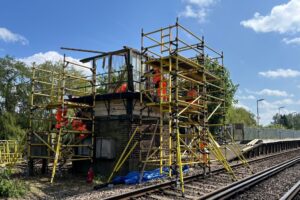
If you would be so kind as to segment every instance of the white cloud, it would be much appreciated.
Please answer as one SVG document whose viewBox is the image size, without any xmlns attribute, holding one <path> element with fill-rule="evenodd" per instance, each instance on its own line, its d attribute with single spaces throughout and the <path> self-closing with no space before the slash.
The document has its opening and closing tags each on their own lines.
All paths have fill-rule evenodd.
<svg viewBox="0 0 300 200">
<path fill-rule="evenodd" d="M 297 85 L 297 88 L 300 88 L 300 85 Z"/>
<path fill-rule="evenodd" d="M 274 6 L 269 14 L 264 16 L 257 12 L 255 13 L 253 18 L 248 20 L 241 21 L 241 25 L 247 28 L 251 28 L 252 29 L 256 32 L 270 32 L 289 33 L 293 33 L 300 32 L 300 0 L 291 0 L 287 3 L 283 4 L 275 6 Z"/>
<path fill-rule="evenodd" d="M 264 89 L 258 92 L 256 92 L 256 94 L 261 95 L 271 96 L 284 97 L 290 96 L 286 91 L 274 90 L 268 89 Z"/>
<path fill-rule="evenodd" d="M 274 101 L 270 101 L 266 100 L 260 102 L 259 105 L 260 124 L 267 125 L 271 122 L 274 115 L 279 112 L 279 110 L 278 112 L 279 107 L 285 106 L 280 111 L 283 114 L 291 113 L 298 109 L 298 113 L 299 111 L 300 100 L 296 100 L 289 98 L 285 98 L 283 99 Z M 233 105 L 236 107 L 240 107 L 244 108 L 249 111 L 256 114 L 256 102 L 252 102 L 245 104 L 242 102 L 238 102 L 240 103 Z"/>
<path fill-rule="evenodd" d="M 186 3 L 185 8 L 182 12 L 179 13 L 179 17 L 191 18 L 195 18 L 200 23 L 205 22 L 209 11 L 210 11 L 210 7 L 214 5 L 215 4 L 217 0 L 185 0 L 184 2 Z"/>
<path fill-rule="evenodd" d="M 299 103 L 299 101 L 294 101 L 293 99 L 285 98 L 287 99 L 278 100 L 274 102 L 273 103 L 273 104 L 278 105 L 298 105 Z"/>
<path fill-rule="evenodd" d="M 261 96 L 266 96 L 283 97 L 292 97 L 295 95 L 293 94 L 289 94 L 285 91 L 279 90 L 275 90 L 264 88 L 266 89 L 263 89 L 259 91 L 252 91 L 248 89 L 245 89 L 245 90 L 248 94 L 253 94 Z M 255 99 L 255 96 L 254 98 L 252 97 L 254 96 L 250 95 L 248 97 L 249 100 L 249 97 L 252 99 Z M 243 98 L 245 99 L 246 99 L 246 98 Z M 246 97 L 248 96 L 245 96 Z"/>
<path fill-rule="evenodd" d="M 200 7 L 208 7 L 216 3 L 216 0 L 186 0 L 187 3 L 196 5 Z"/>
<path fill-rule="evenodd" d="M 18 59 L 28 65 L 32 65 L 33 63 L 37 64 L 41 64 L 47 61 L 54 62 L 62 61 L 63 57 L 63 56 L 58 53 L 54 51 L 47 51 L 49 52 L 42 53 L 42 52 L 34 54 L 34 55 L 27 57 Z"/>
<path fill-rule="evenodd" d="M 191 8 L 193 7 L 190 5 L 186 5 L 184 11 L 180 13 L 180 17 L 181 16 L 188 18 L 195 18 L 200 22 L 204 22 L 205 20 L 205 18 L 207 14 L 205 10 L 205 9 L 202 8 L 198 9 Z"/>
<path fill-rule="evenodd" d="M 281 77 L 283 78 L 296 77 L 300 76 L 300 71 L 289 69 L 277 69 L 275 70 L 271 70 L 263 72 L 259 72 L 259 75 L 269 78 L 276 78 Z"/>
<path fill-rule="evenodd" d="M 287 44 L 293 44 L 300 45 L 300 37 L 296 37 L 296 38 L 289 39 L 287 38 L 283 38 L 283 40 L 282 41 Z"/>
<path fill-rule="evenodd" d="M 30 66 L 34 63 L 37 64 L 41 64 L 47 61 L 54 62 L 58 62 L 63 61 L 63 55 L 62 55 L 55 51 L 49 51 L 44 53 L 40 52 L 28 57 L 23 58 L 19 58 L 18 60 L 23 62 L 27 65 Z M 90 65 L 81 63 L 79 60 L 71 57 L 66 57 L 66 60 L 71 62 L 80 64 L 85 66 L 90 67 Z M 72 65 L 75 69 L 79 70 L 86 74 L 90 74 L 91 71 L 88 69 L 81 67 L 76 66 L 78 65 Z"/>
<path fill-rule="evenodd" d="M 260 120 L 261 124 L 265 125 L 269 124 L 272 120 L 273 116 L 277 113 L 278 113 L 278 105 L 276 105 L 272 102 L 269 102 L 265 100 L 266 101 L 262 101 L 260 105 Z"/>
<path fill-rule="evenodd" d="M 256 99 L 255 96 L 251 95 L 245 96 L 238 96 L 237 94 L 236 98 L 240 100 L 252 100 Z"/>
<path fill-rule="evenodd" d="M 27 45 L 29 43 L 27 39 L 24 36 L 14 33 L 7 29 L 3 27 L 0 27 L 0 40 L 3 40 L 5 42 L 11 42 L 15 43 L 18 42 L 22 44 L 23 45 Z"/>
<path fill-rule="evenodd" d="M 243 108 L 247 110 L 248 111 L 250 111 L 250 108 L 244 104 L 240 102 L 238 102 L 238 103 L 233 105 L 234 107 L 239 108 Z"/>
<path fill-rule="evenodd" d="M 295 112 L 295 108 L 296 110 L 300 104 L 300 100 L 296 101 L 291 99 L 282 99 L 284 100 L 276 101 L 272 102 L 264 101 L 261 102 L 260 111 L 260 116 L 262 120 L 262 124 L 266 125 L 270 123 L 272 120 L 273 116 L 279 112 L 279 107 L 283 106 L 285 107 L 280 110 L 281 114 L 286 114 L 290 113 Z M 293 105 L 295 106 L 297 107 L 293 107 Z"/>
</svg>

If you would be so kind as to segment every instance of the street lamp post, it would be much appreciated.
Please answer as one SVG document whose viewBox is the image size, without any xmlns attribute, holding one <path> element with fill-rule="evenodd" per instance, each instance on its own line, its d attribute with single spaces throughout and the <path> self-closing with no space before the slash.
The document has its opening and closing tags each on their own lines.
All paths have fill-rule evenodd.
<svg viewBox="0 0 300 200">
<path fill-rule="evenodd" d="M 278 107 L 278 112 L 280 116 L 280 110 L 286 107 L 282 106 L 280 107 Z"/>
<path fill-rule="evenodd" d="M 294 114 L 297 114 L 297 112 L 293 112 L 291 113 L 292 119 L 292 127 L 294 131 L 295 129 L 295 123 Z"/>
<path fill-rule="evenodd" d="M 265 100 L 263 99 L 258 99 L 257 102 L 257 126 L 259 126 L 259 118 L 260 120 L 259 113 L 259 102 Z"/>
<path fill-rule="evenodd" d="M 281 119 L 280 110 L 286 107 L 282 106 L 280 107 L 278 107 L 278 114 L 279 118 L 278 122 L 281 128 L 282 124 L 281 123 Z"/>
</svg>

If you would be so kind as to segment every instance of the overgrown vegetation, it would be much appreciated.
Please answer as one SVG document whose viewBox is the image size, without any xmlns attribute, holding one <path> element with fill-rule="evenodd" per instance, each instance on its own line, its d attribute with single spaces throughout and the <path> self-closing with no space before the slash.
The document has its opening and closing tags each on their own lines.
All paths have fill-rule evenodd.
<svg viewBox="0 0 300 200">
<path fill-rule="evenodd" d="M 27 107 L 28 103 L 29 86 L 29 68 L 26 67 L 24 63 L 17 61 L 11 57 L 6 56 L 6 57 L 0 59 L 0 131 L 0 139 L 14 139 L 23 140 L 25 133 L 26 128 L 28 124 L 26 120 L 28 115 Z"/>
<path fill-rule="evenodd" d="M 21 179 L 15 180 L 17 179 L 12 179 L 12 171 L 9 169 L 2 169 L 4 170 L 0 171 L 0 197 L 8 198 L 8 197 L 12 198 L 16 198 L 21 197 L 25 195 L 28 188 L 24 182 L 25 181 L 19 180 Z"/>
<path fill-rule="evenodd" d="M 234 96 L 238 88 L 238 85 L 233 83 L 232 79 L 231 79 L 229 71 L 225 68 L 224 68 L 216 61 L 212 62 L 208 60 L 209 61 L 205 62 L 205 67 L 210 71 L 217 75 L 218 77 L 222 77 L 224 82 L 220 81 L 213 83 L 216 85 L 222 88 L 224 88 L 225 96 L 221 93 L 214 93 L 214 96 L 219 97 L 217 98 L 224 99 L 225 97 L 225 114 L 228 113 L 229 109 L 233 107 L 232 106 L 235 101 Z M 212 124 L 218 124 L 223 123 L 223 117 L 220 116 L 222 115 L 215 115 L 208 121 Z M 208 108 L 209 113 L 210 113 L 215 109 L 216 105 L 217 104 L 210 104 L 209 103 Z M 207 90 L 208 92 L 212 92 L 216 90 L 216 88 L 208 85 Z"/>
<path fill-rule="evenodd" d="M 298 113 L 299 114 L 294 113 L 294 114 L 291 113 L 286 115 L 287 114 L 281 115 L 277 114 L 273 116 L 273 120 L 269 126 L 269 127 L 276 128 L 282 128 L 291 129 L 300 130 L 300 114 Z"/>
<path fill-rule="evenodd" d="M 241 123 L 246 125 L 247 126 L 255 126 L 256 124 L 255 118 L 254 114 L 250 112 L 243 108 L 230 107 L 227 113 L 227 119 L 226 117 L 227 123 L 228 124 L 236 124 Z"/>
<path fill-rule="evenodd" d="M 18 61 L 11 57 L 7 56 L 0 59 L 0 131 L 0 140 L 15 139 L 24 144 L 25 142 L 25 136 L 28 129 L 29 111 L 29 105 L 31 86 L 30 82 L 31 74 L 31 66 L 27 66 L 22 62 Z M 47 70 L 56 72 L 61 75 L 62 69 L 62 63 L 60 62 L 54 63 L 50 62 L 46 62 L 39 65 L 35 65 L 36 68 L 46 69 Z M 85 82 L 80 81 L 76 80 L 71 82 L 67 87 L 74 88 L 80 87 L 80 90 L 85 91 L 87 90 Z M 67 73 L 73 74 L 77 76 L 83 76 L 82 72 L 78 71 L 71 67 L 67 68 Z M 50 77 L 45 75 L 44 80 L 46 82 L 50 82 Z M 39 88 L 42 89 L 48 89 L 46 88 Z"/>
</svg>

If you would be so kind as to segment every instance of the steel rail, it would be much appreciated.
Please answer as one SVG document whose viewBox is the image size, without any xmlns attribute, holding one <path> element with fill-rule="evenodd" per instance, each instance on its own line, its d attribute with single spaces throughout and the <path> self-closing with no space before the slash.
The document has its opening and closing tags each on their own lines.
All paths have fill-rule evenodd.
<svg viewBox="0 0 300 200">
<path fill-rule="evenodd" d="M 281 200 L 293 200 L 297 195 L 300 191 L 300 181 L 298 181 L 294 186 L 283 195 L 280 199 Z"/>
<path fill-rule="evenodd" d="M 271 177 L 284 170 L 300 162 L 300 157 L 296 157 L 296 158 L 284 162 L 267 169 L 263 171 L 246 178 L 245 178 L 230 185 L 210 193 L 198 199 L 205 200 L 217 200 L 215 199 L 222 200 L 228 199 L 239 193 L 248 189 L 262 181 L 266 180 Z"/>
<path fill-rule="evenodd" d="M 136 197 L 142 196 L 149 193 L 156 191 L 162 190 L 171 186 L 175 184 L 177 182 L 175 180 L 169 181 L 162 183 L 145 187 L 121 194 L 103 198 L 103 200 L 107 200 L 126 199 L 130 199 Z M 248 161 L 248 163 L 254 163 L 272 158 L 279 156 L 281 156 L 287 153 L 296 152 L 294 151 L 299 151 L 300 149 L 294 149 L 287 151 L 283 152 L 274 154 L 260 158 Z M 185 181 L 189 182 L 200 177 L 203 177 L 203 174 L 195 174 L 197 175 L 193 175 L 184 177 L 184 181 Z M 212 169 L 211 174 L 217 174 L 225 171 L 224 167 L 219 169 L 213 170 Z M 232 169 L 243 165 L 243 163 L 237 163 L 239 164 L 235 164 L 231 165 Z M 97 185 L 95 188 L 97 189 Z M 202 196 L 201 199 L 203 198 Z"/>
</svg>

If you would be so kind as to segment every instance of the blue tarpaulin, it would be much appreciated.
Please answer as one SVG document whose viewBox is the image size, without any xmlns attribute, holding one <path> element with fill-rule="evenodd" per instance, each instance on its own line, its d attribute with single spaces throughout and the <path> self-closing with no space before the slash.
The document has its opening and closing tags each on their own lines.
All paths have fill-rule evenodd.
<svg viewBox="0 0 300 200">
<path fill-rule="evenodd" d="M 132 171 L 134 172 L 130 172 L 125 176 L 117 176 L 117 177 L 113 179 L 112 183 L 115 184 L 137 184 L 139 181 L 140 176 L 140 172 L 136 171 Z M 164 174 L 160 174 L 160 170 L 159 168 L 149 171 L 144 171 L 142 182 L 147 182 L 147 181 L 156 179 L 164 177 L 168 173 L 168 169 L 166 166 L 164 169 L 163 167 L 163 172 L 165 172 Z M 184 166 L 183 168 L 183 172 L 185 173 L 188 172 L 188 166 Z M 174 175 L 174 170 L 173 173 Z"/>
</svg>

